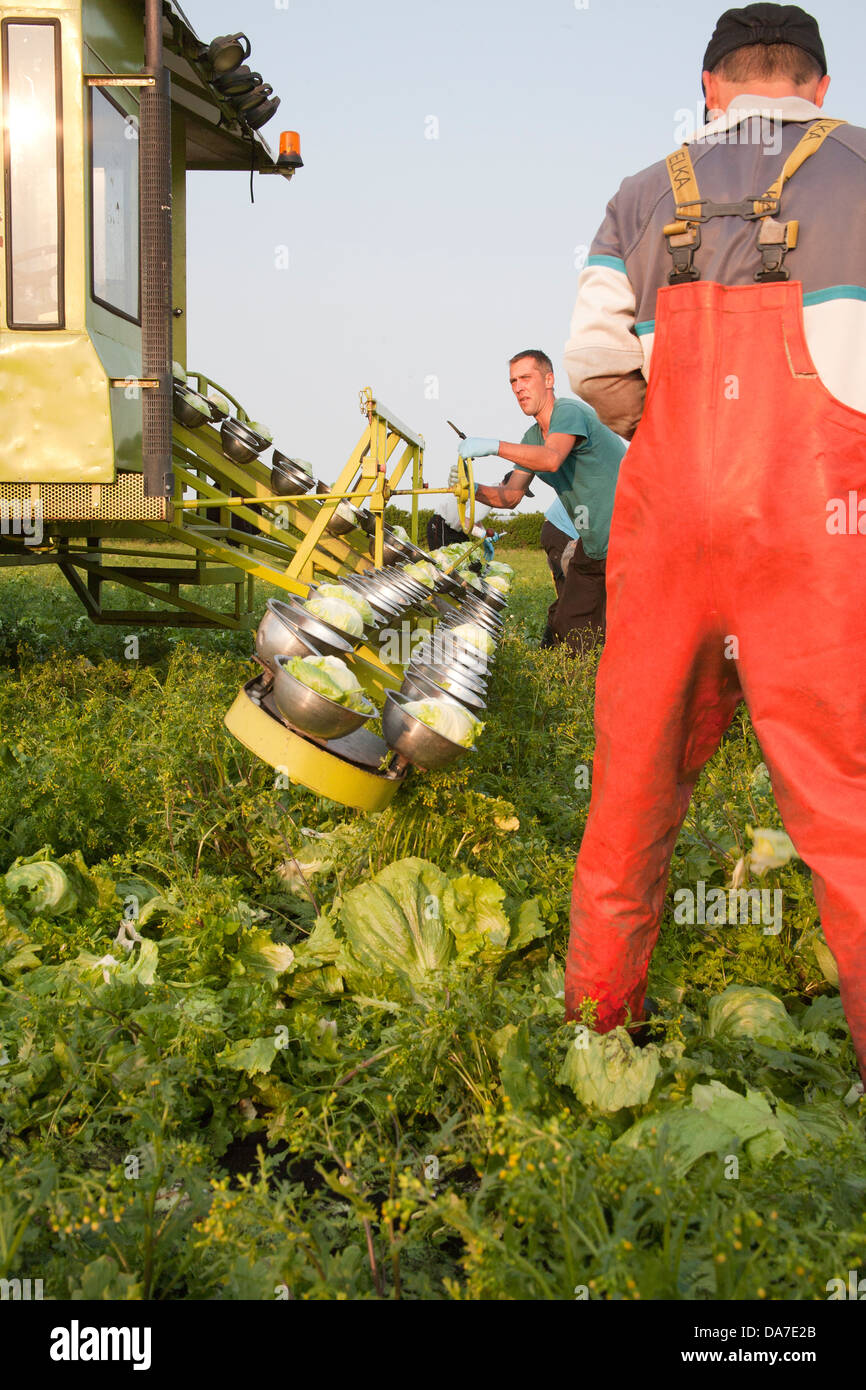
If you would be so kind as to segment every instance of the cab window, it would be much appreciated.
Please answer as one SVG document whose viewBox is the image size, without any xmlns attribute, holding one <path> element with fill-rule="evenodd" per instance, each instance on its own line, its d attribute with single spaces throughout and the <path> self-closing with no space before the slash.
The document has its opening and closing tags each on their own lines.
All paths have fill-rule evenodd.
<svg viewBox="0 0 866 1390">
<path fill-rule="evenodd" d="M 58 21 L 4 20 L 2 26 L 2 76 L 4 120 L 4 160 L 7 243 L 6 266 L 7 320 L 10 329 L 50 329 L 64 326 L 63 265 L 62 132 L 60 29 Z"/>
<path fill-rule="evenodd" d="M 96 87 L 91 89 L 91 280 L 93 300 L 134 322 L 140 322 L 139 237 L 139 156 L 138 127 L 135 118 L 122 110 L 106 92 Z"/>
</svg>

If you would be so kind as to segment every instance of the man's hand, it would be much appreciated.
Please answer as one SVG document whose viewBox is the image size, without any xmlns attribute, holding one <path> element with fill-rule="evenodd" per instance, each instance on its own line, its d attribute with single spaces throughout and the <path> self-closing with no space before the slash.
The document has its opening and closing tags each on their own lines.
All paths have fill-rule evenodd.
<svg viewBox="0 0 866 1390">
<path fill-rule="evenodd" d="M 459 444 L 459 457 L 464 458 L 478 458 L 499 454 L 500 440 L 476 437 L 468 437 Z"/>
</svg>

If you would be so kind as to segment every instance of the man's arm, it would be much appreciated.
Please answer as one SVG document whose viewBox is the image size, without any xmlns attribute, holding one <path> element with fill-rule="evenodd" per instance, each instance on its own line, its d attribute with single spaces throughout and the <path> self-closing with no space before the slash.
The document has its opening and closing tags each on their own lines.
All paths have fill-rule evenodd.
<svg viewBox="0 0 866 1390">
<path fill-rule="evenodd" d="M 595 409 L 603 423 L 626 439 L 632 438 L 642 413 L 646 391 L 646 382 L 643 373 L 644 355 L 636 330 L 636 304 L 635 293 L 626 271 L 617 216 L 617 201 L 615 197 L 608 206 L 606 217 L 594 240 L 590 256 L 580 276 L 570 335 L 565 352 L 565 364 L 572 390 Z"/>
<path fill-rule="evenodd" d="M 512 481 L 508 486 L 500 485 L 496 486 L 480 485 L 476 486 L 475 499 L 484 505 L 499 510 L 511 510 L 516 507 L 528 491 L 532 476 L 531 473 L 521 470 L 516 476 L 516 481 Z"/>
<path fill-rule="evenodd" d="M 642 371 L 636 369 L 626 375 L 618 376 L 597 376 L 583 379 L 581 389 L 584 400 L 593 407 L 604 424 L 626 440 L 631 440 L 642 415 L 647 387 Z"/>
<path fill-rule="evenodd" d="M 571 452 L 577 439 L 586 436 L 558 433 L 549 433 L 544 445 L 538 446 L 502 441 L 467 438 L 460 445 L 459 452 L 462 457 L 478 458 L 495 455 L 532 472 L 547 473 L 556 472 Z"/>
<path fill-rule="evenodd" d="M 536 446 L 500 441 L 498 456 L 510 462 L 536 473 L 554 473 L 559 469 L 574 447 L 577 439 L 585 437 L 568 434 L 549 433 L 543 446 Z"/>
</svg>

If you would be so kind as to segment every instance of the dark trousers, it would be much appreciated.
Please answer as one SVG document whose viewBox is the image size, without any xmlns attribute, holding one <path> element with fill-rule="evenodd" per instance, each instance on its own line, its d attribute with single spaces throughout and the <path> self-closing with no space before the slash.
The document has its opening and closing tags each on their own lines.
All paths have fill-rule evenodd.
<svg viewBox="0 0 866 1390">
<path fill-rule="evenodd" d="M 465 541 L 467 537 L 462 531 L 453 529 L 439 513 L 434 513 L 432 517 L 428 520 L 426 529 L 428 553 L 443 546 Z"/>
<path fill-rule="evenodd" d="M 541 533 L 541 544 L 546 553 L 553 578 L 557 596 L 549 608 L 547 626 L 541 645 L 549 646 L 565 644 L 575 653 L 605 636 L 606 597 L 605 586 L 606 561 L 591 559 L 584 551 L 582 541 L 578 540 L 566 569 L 561 568 L 563 552 L 570 538 L 545 519 Z"/>
</svg>

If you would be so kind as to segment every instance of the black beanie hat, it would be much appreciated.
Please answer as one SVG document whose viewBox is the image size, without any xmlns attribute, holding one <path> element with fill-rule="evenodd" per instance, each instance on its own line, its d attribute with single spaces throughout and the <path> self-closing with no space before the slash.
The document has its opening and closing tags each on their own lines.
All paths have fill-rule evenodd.
<svg viewBox="0 0 866 1390">
<path fill-rule="evenodd" d="M 725 56 L 739 48 L 756 44 L 790 44 L 804 50 L 820 65 L 822 77 L 827 73 L 826 56 L 817 21 L 798 6 L 769 3 L 752 3 L 743 8 L 727 10 L 719 19 L 704 56 L 703 70 L 712 70 Z"/>
</svg>

